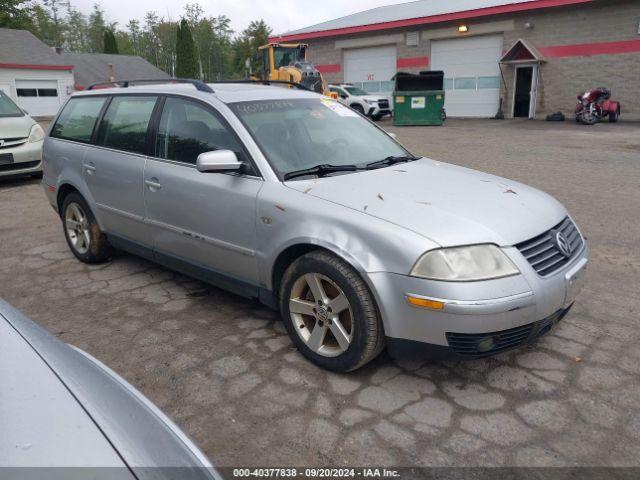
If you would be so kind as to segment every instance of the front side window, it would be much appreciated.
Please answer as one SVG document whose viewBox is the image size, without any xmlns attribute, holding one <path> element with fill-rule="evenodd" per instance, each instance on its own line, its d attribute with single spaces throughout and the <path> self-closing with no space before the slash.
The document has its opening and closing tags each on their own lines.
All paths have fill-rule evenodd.
<svg viewBox="0 0 640 480">
<path fill-rule="evenodd" d="M 21 117 L 25 115 L 20 108 L 2 91 L 0 89 L 0 117 Z"/>
<path fill-rule="evenodd" d="M 236 138 L 213 112 L 206 107 L 194 102 L 178 98 L 168 97 L 165 102 L 158 130 L 156 142 L 156 154 L 161 158 L 192 164 L 196 163 L 198 157 L 201 153 L 218 150 L 230 150 L 236 153 L 239 159 L 243 159 L 241 146 Z"/>
<path fill-rule="evenodd" d="M 288 173 L 324 164 L 339 165 L 364 165 L 382 160 L 388 157 L 405 156 L 409 153 L 377 127 L 349 108 L 333 100 L 324 98 L 312 99 L 276 100 L 234 103 L 229 105 L 250 132 L 277 173 L 282 176 Z"/>
<path fill-rule="evenodd" d="M 65 106 L 58 118 L 51 132 L 51 137 L 83 142 L 87 142 L 91 141 L 93 130 L 101 110 L 106 101 L 106 97 L 80 97 L 78 98 L 72 98 Z"/>
<path fill-rule="evenodd" d="M 367 94 L 369 93 L 357 87 L 348 87 L 344 88 L 352 95 L 359 96 L 369 95 Z"/>
<path fill-rule="evenodd" d="M 155 96 L 116 96 L 112 100 L 101 123 L 98 136 L 98 144 L 103 146 L 135 153 L 146 153 L 146 136 L 149 122 L 157 99 Z"/>
</svg>

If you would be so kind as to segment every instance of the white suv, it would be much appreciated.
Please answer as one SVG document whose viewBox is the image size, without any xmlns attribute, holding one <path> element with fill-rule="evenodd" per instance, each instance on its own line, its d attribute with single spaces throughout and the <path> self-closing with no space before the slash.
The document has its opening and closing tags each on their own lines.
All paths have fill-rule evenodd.
<svg viewBox="0 0 640 480">
<path fill-rule="evenodd" d="M 338 94 L 338 98 L 340 102 L 348 106 L 362 114 L 370 117 L 374 120 L 379 120 L 385 116 L 392 114 L 389 100 L 382 96 L 372 95 L 361 89 L 350 84 L 343 84 L 339 85 L 330 85 L 330 91 Z"/>
</svg>

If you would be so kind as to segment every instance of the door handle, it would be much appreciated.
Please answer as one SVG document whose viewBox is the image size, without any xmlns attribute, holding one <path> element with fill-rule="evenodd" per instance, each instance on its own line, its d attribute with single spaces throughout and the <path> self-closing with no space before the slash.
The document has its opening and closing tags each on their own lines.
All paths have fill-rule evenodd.
<svg viewBox="0 0 640 480">
<path fill-rule="evenodd" d="M 85 166 L 85 170 L 87 174 L 91 175 L 96 172 L 96 167 L 92 164 L 86 164 Z"/>
<path fill-rule="evenodd" d="M 158 179 L 154 177 L 145 181 L 145 183 L 149 188 L 151 191 L 155 191 L 161 189 L 162 185 L 159 183 Z"/>
</svg>

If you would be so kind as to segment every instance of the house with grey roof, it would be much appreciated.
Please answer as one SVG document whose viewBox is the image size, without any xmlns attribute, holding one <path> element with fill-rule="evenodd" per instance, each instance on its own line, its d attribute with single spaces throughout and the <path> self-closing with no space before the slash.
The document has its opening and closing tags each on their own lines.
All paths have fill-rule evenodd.
<svg viewBox="0 0 640 480">
<path fill-rule="evenodd" d="M 50 116 L 54 115 L 74 89 L 73 65 L 68 63 L 58 54 L 28 31 L 0 28 L 0 89 L 13 99 L 19 106 L 33 116 Z"/>
<path fill-rule="evenodd" d="M 123 80 L 131 80 L 160 79 L 171 78 L 168 74 L 154 66 L 142 57 L 129 55 L 89 53 L 70 53 L 64 52 L 59 55 L 63 62 L 74 66 L 75 88 L 79 90 L 96 83 Z"/>
<path fill-rule="evenodd" d="M 60 107 L 74 90 L 83 89 L 94 83 L 123 80 L 162 79 L 171 77 L 139 56 L 83 53 L 59 53 L 42 42 L 29 31 L 0 28 L 0 89 L 4 92 L 32 116 L 50 117 L 56 114 Z"/>
</svg>

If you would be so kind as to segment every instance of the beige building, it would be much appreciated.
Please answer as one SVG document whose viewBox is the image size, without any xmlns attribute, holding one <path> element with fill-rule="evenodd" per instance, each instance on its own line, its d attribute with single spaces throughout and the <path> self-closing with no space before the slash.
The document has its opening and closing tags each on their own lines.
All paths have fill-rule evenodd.
<svg viewBox="0 0 640 480">
<path fill-rule="evenodd" d="M 391 97 L 393 86 L 392 77 L 398 71 L 444 70 L 445 74 L 446 108 L 449 116 L 468 117 L 493 117 L 501 107 L 506 116 L 541 118 L 557 110 L 571 116 L 575 107 L 577 94 L 598 86 L 607 86 L 622 104 L 622 119 L 640 120 L 640 0 L 455 0 L 449 1 L 421 0 L 366 11 L 273 37 L 275 41 L 309 43 L 309 57 L 330 82 L 348 82 Z"/>
</svg>

